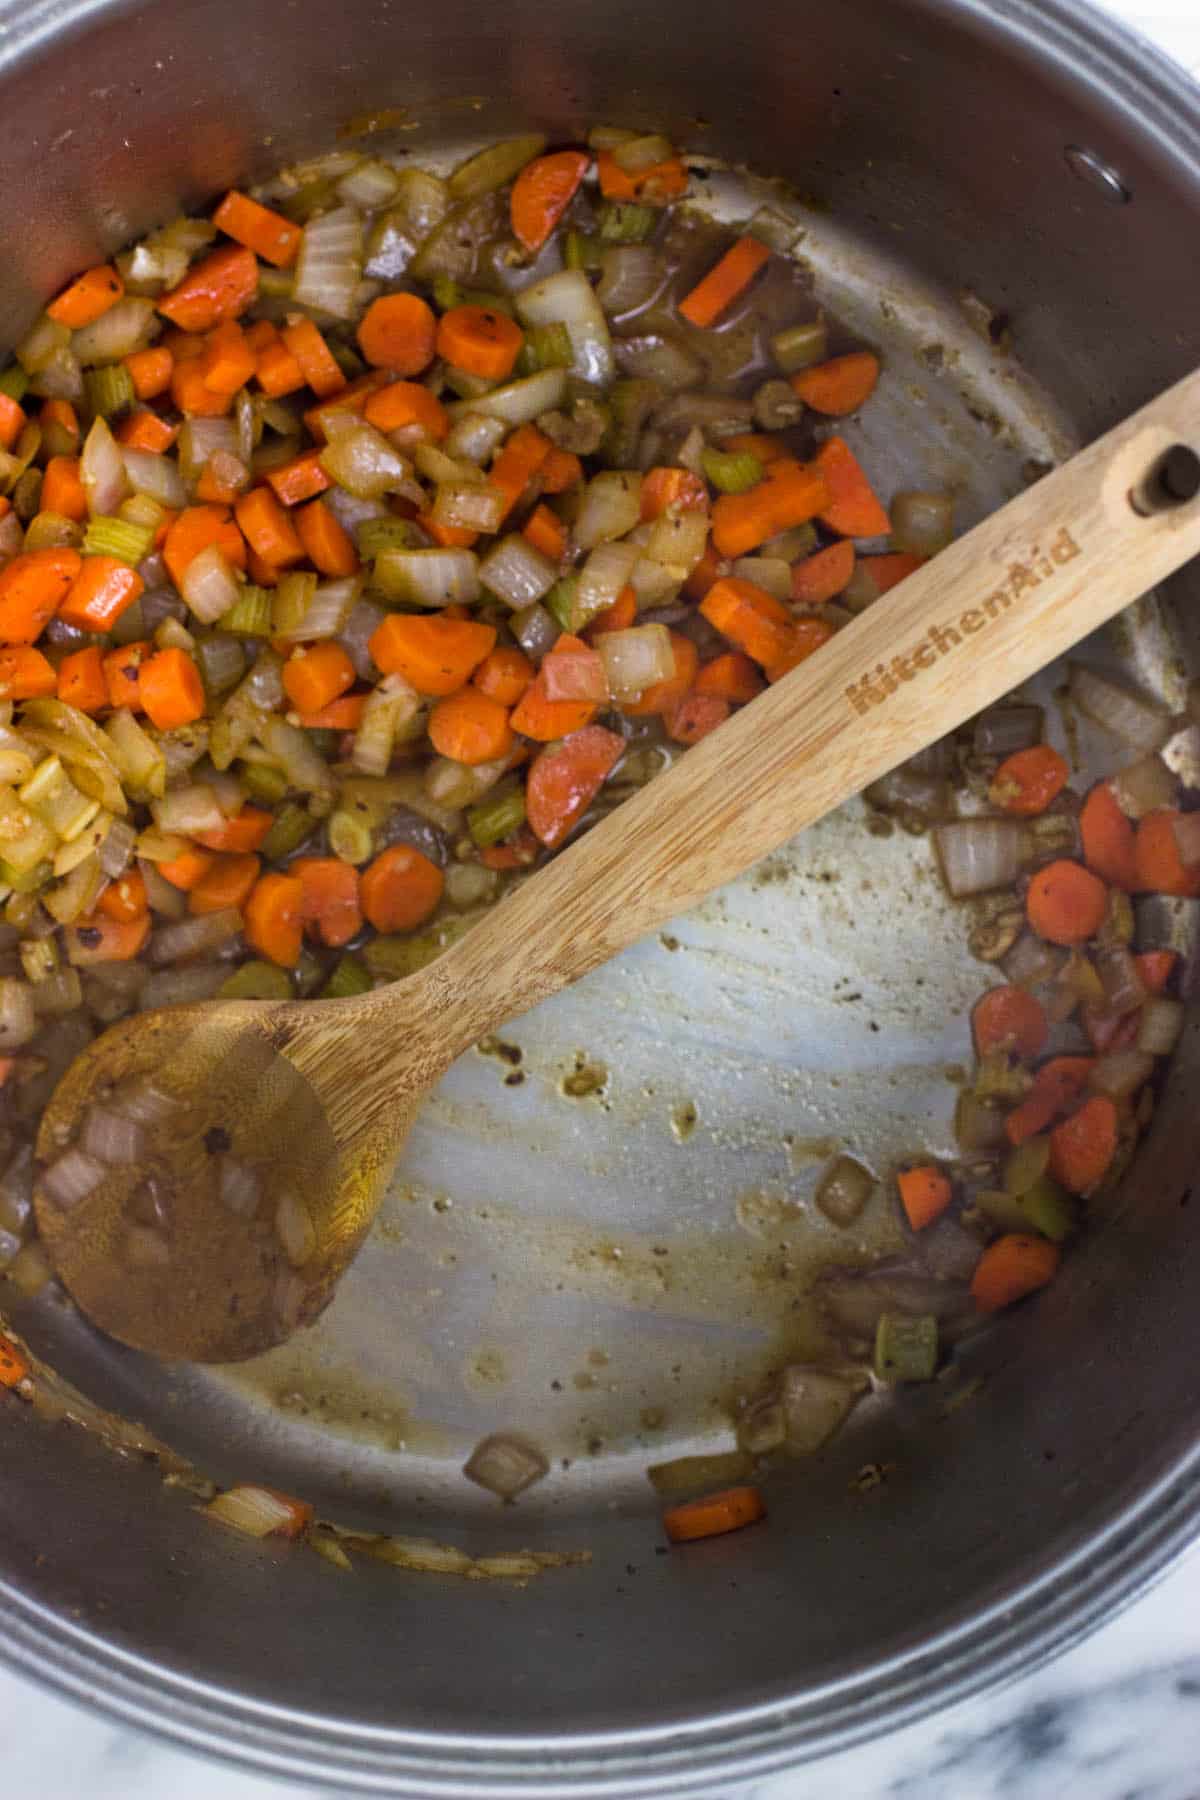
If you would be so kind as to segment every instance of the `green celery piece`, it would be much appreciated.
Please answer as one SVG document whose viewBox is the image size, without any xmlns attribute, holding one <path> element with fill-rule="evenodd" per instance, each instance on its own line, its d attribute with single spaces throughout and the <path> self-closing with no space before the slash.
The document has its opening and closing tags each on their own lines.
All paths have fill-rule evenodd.
<svg viewBox="0 0 1200 1800">
<path fill-rule="evenodd" d="M 267 637 L 272 634 L 272 608 L 271 595 L 268 589 L 248 583 L 243 589 L 236 603 L 219 621 L 219 629 L 243 636 Z"/>
<path fill-rule="evenodd" d="M 938 1352 L 938 1328 L 936 1316 L 930 1315 L 917 1317 L 885 1312 L 879 1319 L 876 1335 L 874 1359 L 874 1373 L 879 1380 L 891 1382 L 926 1381 L 933 1377 L 936 1368 Z"/>
<path fill-rule="evenodd" d="M 104 555 L 114 557 L 134 567 L 141 563 L 149 553 L 155 537 L 155 528 L 136 524 L 118 517 L 101 515 L 90 518 L 81 547 L 83 555 Z"/>
<path fill-rule="evenodd" d="M 321 991 L 320 998 L 349 998 L 371 990 L 373 983 L 370 973 L 359 958 L 349 953 L 342 956 Z"/>
<path fill-rule="evenodd" d="M 293 997 L 292 983 L 287 971 L 273 964 L 252 959 L 242 964 L 228 977 L 217 991 L 218 999 L 285 1000 Z"/>
<path fill-rule="evenodd" d="M 738 494 L 748 491 L 758 485 L 763 476 L 763 465 L 752 452 L 725 452 L 706 447 L 701 453 L 701 462 L 706 479 L 723 494 Z"/>
<path fill-rule="evenodd" d="M 85 375 L 85 387 L 89 404 L 94 415 L 110 418 L 132 407 L 136 396 L 130 371 L 121 362 L 87 371 Z"/>
<path fill-rule="evenodd" d="M 294 803 L 290 803 L 280 808 L 262 845 L 262 856 L 268 861 L 279 860 L 299 847 L 314 831 L 316 822 L 304 807 Z"/>
<path fill-rule="evenodd" d="M 18 363 L 13 363 L 0 372 L 0 391 L 19 404 L 23 401 L 29 386 L 29 377 Z"/>
<path fill-rule="evenodd" d="M 481 849 L 503 842 L 524 824 L 526 816 L 525 792 L 522 786 L 518 784 L 509 788 L 494 792 L 467 810 L 466 819 L 468 830 L 474 843 Z"/>
<path fill-rule="evenodd" d="M 251 798 L 267 806 L 275 806 L 287 792 L 287 781 L 281 770 L 267 764 L 245 763 L 240 766 L 240 776 L 243 784 Z"/>
<path fill-rule="evenodd" d="M 632 202 L 608 201 L 601 207 L 598 219 L 600 241 L 609 244 L 641 244 L 653 233 L 658 215 L 653 208 Z"/>
</svg>

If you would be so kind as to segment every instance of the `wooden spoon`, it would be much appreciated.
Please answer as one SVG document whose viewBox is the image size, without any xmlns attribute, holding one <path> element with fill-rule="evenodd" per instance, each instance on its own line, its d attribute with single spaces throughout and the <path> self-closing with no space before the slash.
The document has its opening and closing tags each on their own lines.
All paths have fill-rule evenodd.
<svg viewBox="0 0 1200 1800">
<path fill-rule="evenodd" d="M 160 1357 L 222 1362 L 263 1352 L 319 1313 L 364 1240 L 418 1107 L 451 1063 L 481 1036 L 576 980 L 1027 679 L 1200 550 L 1200 400 L 1200 372 L 1183 381 L 953 545 L 565 851 L 419 974 L 361 997 L 324 1003 L 216 1002 L 130 1017 L 105 1033 L 68 1069 L 43 1118 L 37 1152 L 44 1167 L 77 1141 L 89 1107 L 138 1092 L 147 1121 L 137 1161 L 114 1166 L 87 1196 L 64 1208 L 39 1180 L 36 1216 L 51 1259 L 78 1305 L 108 1334 Z M 238 1186 L 244 1166 L 258 1171 L 260 1197 Z"/>
</svg>

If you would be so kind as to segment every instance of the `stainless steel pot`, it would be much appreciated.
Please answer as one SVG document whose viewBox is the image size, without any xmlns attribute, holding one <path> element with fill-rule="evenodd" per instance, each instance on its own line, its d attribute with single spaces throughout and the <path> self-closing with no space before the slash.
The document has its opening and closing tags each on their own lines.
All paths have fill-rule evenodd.
<svg viewBox="0 0 1200 1800">
<path fill-rule="evenodd" d="M 156 1371 L 94 1339 L 61 1308 L 28 1309 L 22 1324 L 95 1399 L 141 1418 L 219 1477 L 257 1475 L 310 1493 L 335 1516 L 486 1544 L 588 1545 L 595 1560 L 518 1590 L 362 1567 L 350 1578 L 291 1548 L 248 1544 L 202 1524 L 151 1464 L 113 1454 L 73 1426 L 0 1407 L 0 1646 L 14 1664 L 116 1715 L 261 1768 L 372 1791 L 457 1795 L 703 1792 L 842 1746 L 1030 1667 L 1077 1637 L 1149 1582 L 1197 1529 L 1195 1117 L 1197 1038 L 1190 1037 L 1117 1215 L 1069 1263 L 1057 1287 L 966 1354 L 950 1408 L 943 1389 L 863 1412 L 827 1455 L 772 1482 L 770 1526 L 678 1555 L 660 1553 L 643 1463 L 712 1436 L 711 1396 L 744 1378 L 760 1289 L 774 1329 L 787 1317 L 789 1204 L 802 1212 L 824 1132 L 877 1146 L 946 1131 L 945 1062 L 963 1055 L 963 1006 L 981 982 L 927 877 L 923 847 L 865 840 L 853 819 L 833 823 L 663 938 L 517 1028 L 529 1081 L 506 1090 L 504 1062 L 469 1058 L 442 1092 L 381 1231 L 306 1360 L 233 1374 Z M 958 481 L 975 513 L 1013 491 L 1022 461 L 1098 432 L 1200 359 L 1200 329 L 1189 249 L 1200 221 L 1200 99 L 1178 71 L 1085 8 L 1060 0 L 752 0 L 649 15 L 633 0 L 590 6 L 348 3 L 4 4 L 0 336 L 15 336 L 40 299 L 82 264 L 224 187 L 326 146 L 350 118 L 397 107 L 400 143 L 488 137 L 534 122 L 565 136 L 591 118 L 663 124 L 687 144 L 780 174 L 833 209 L 809 217 L 817 284 L 889 350 L 891 439 L 877 453 Z M 534 1499 L 502 1514 L 456 1479 L 461 1437 L 502 1416 L 580 1449 Z M 1182 679 L 1167 612 L 1144 606 L 1114 648 L 1168 694 Z M 1021 368 L 970 334 L 953 297 L 966 284 L 1013 318 Z M 577 1049 L 606 1062 L 607 1081 L 569 1106 L 555 1080 Z M 686 1096 L 697 1101 L 699 1131 L 677 1144 L 667 1123 Z M 854 1483 L 865 1463 L 887 1470 L 879 1486 Z"/>
</svg>

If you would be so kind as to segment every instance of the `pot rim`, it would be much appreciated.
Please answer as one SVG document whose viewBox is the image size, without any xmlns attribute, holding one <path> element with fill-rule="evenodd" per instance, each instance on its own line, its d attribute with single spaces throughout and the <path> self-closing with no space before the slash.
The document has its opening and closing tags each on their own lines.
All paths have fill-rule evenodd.
<svg viewBox="0 0 1200 1800">
<path fill-rule="evenodd" d="M 1100 1523 L 1034 1565 L 1018 1591 L 996 1588 L 988 1602 L 864 1672 L 826 1683 L 798 1698 L 775 1699 L 697 1719 L 672 1718 L 652 1727 L 582 1734 L 469 1735 L 372 1728 L 280 1707 L 168 1670 L 107 1640 L 0 1579 L 0 1661 L 80 1704 L 182 1747 L 268 1775 L 371 1793 L 416 1794 L 438 1800 L 575 1800 L 584 1796 L 673 1796 L 709 1793 L 837 1753 L 1031 1672 L 1131 1604 L 1162 1576 L 1200 1534 L 1200 1440 L 1177 1441 L 1130 1500 L 1128 1488 L 1114 1494 Z M 962 16 L 982 33 L 1034 51 L 1133 124 L 1162 160 L 1194 179 L 1200 163 L 1200 87 L 1165 53 L 1088 0 L 923 0 L 931 12 Z M 56 39 L 117 8 L 108 0 L 38 0 L 18 12 L 15 0 L 0 0 L 0 15 L 15 25 L 0 61 L 0 77 Z"/>
</svg>

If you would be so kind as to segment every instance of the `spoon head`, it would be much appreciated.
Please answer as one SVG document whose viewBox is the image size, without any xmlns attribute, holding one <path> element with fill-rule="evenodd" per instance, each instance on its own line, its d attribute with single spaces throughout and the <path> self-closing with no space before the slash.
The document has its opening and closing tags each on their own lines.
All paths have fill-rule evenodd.
<svg viewBox="0 0 1200 1800">
<path fill-rule="evenodd" d="M 125 1344 L 168 1360 L 234 1361 L 279 1344 L 321 1312 L 369 1227 L 387 1165 L 368 1154 L 349 1155 L 336 1140 L 317 1090 L 285 1052 L 291 1037 L 278 1007 L 243 1005 L 183 1007 L 129 1019 L 106 1032 L 70 1067 L 53 1096 L 40 1126 L 35 1204 L 42 1240 L 70 1295 L 97 1326 Z"/>
</svg>

